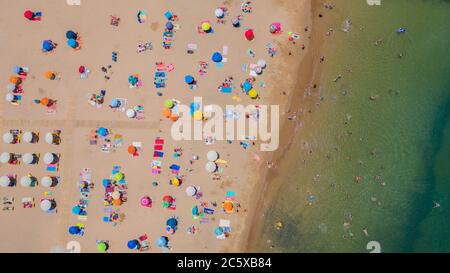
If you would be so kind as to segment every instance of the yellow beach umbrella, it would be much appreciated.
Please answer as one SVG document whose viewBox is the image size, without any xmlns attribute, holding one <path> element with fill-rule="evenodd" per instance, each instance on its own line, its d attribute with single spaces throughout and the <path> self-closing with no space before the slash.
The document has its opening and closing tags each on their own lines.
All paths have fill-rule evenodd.
<svg viewBox="0 0 450 273">
<path fill-rule="evenodd" d="M 203 113 L 200 111 L 195 111 L 193 115 L 194 120 L 195 120 L 199 121 L 203 119 Z"/>
<path fill-rule="evenodd" d="M 175 178 L 172 178 L 171 183 L 172 181 L 172 185 L 177 186 L 177 187 L 181 185 L 179 184 L 181 184 L 179 179 Z"/>
<path fill-rule="evenodd" d="M 249 90 L 248 95 L 250 98 L 255 99 L 258 97 L 258 93 L 255 89 L 251 88 L 253 89 Z"/>
<path fill-rule="evenodd" d="M 207 22 L 203 22 L 201 26 L 203 31 L 209 31 L 211 29 L 211 25 Z"/>
</svg>

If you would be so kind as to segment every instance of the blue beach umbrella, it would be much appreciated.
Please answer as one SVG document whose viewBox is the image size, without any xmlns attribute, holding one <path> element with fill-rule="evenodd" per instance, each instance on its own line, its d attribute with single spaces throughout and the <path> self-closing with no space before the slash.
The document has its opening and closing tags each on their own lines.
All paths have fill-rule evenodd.
<svg viewBox="0 0 450 273">
<path fill-rule="evenodd" d="M 177 227 L 178 223 L 177 219 L 173 218 L 171 218 L 167 220 L 166 225 L 174 229 Z"/>
<path fill-rule="evenodd" d="M 74 206 L 72 209 L 72 213 L 76 215 L 79 215 L 81 211 L 81 207 L 78 205 Z"/>
<path fill-rule="evenodd" d="M 128 83 L 133 84 L 131 85 L 136 85 L 138 82 L 138 78 L 132 75 L 130 75 L 128 79 Z"/>
<path fill-rule="evenodd" d="M 114 108 L 120 107 L 121 104 L 119 100 L 117 99 L 112 99 L 110 102 L 110 106 Z"/>
<path fill-rule="evenodd" d="M 218 52 L 215 52 L 212 56 L 212 61 L 213 61 L 217 63 L 221 62 L 223 59 L 222 54 Z"/>
<path fill-rule="evenodd" d="M 200 107 L 199 103 L 193 102 L 190 105 L 190 114 L 193 115 L 194 113 L 195 112 L 200 109 Z"/>
<path fill-rule="evenodd" d="M 192 209 L 192 215 L 198 215 L 199 213 L 198 207 L 196 206 L 195 205 Z"/>
<path fill-rule="evenodd" d="M 138 241 L 134 239 L 135 240 L 129 240 L 127 244 L 127 247 L 130 249 L 137 249 L 139 245 L 139 242 Z"/>
<path fill-rule="evenodd" d="M 66 38 L 69 39 L 77 39 L 77 34 L 74 32 L 70 30 L 66 32 Z"/>
<path fill-rule="evenodd" d="M 80 228 L 76 226 L 73 226 L 69 227 L 69 234 L 74 235 L 75 235 L 79 234 L 81 230 L 80 229 Z"/>
<path fill-rule="evenodd" d="M 252 84 L 250 82 L 246 81 L 243 83 L 243 88 L 245 92 L 247 92 L 252 89 Z"/>
<path fill-rule="evenodd" d="M 222 227 L 216 227 L 215 230 L 215 235 L 218 236 L 219 236 L 223 235 L 224 232 Z"/>
<path fill-rule="evenodd" d="M 167 247 L 168 242 L 168 240 L 169 242 L 168 237 L 164 236 L 162 236 L 158 239 L 157 243 L 158 247 L 165 248 L 163 247 Z"/>
<path fill-rule="evenodd" d="M 185 78 L 185 83 L 190 84 L 192 84 L 194 81 L 194 77 L 190 75 L 186 75 Z"/>
<path fill-rule="evenodd" d="M 107 129 L 103 127 L 99 127 L 97 131 L 99 135 L 104 137 L 108 135 L 108 131 Z"/>
<path fill-rule="evenodd" d="M 172 30 L 174 27 L 173 23 L 170 21 L 169 20 L 166 24 L 166 28 L 169 30 Z"/>
<path fill-rule="evenodd" d="M 109 186 L 110 184 L 110 180 L 108 179 L 103 179 L 102 184 L 104 188 L 105 186 L 105 188 Z"/>
<path fill-rule="evenodd" d="M 42 49 L 47 52 L 52 51 L 54 49 L 53 44 L 51 40 L 44 40 L 42 45 Z"/>
<path fill-rule="evenodd" d="M 77 41 L 73 39 L 69 39 L 67 42 L 67 45 L 71 47 L 72 48 L 76 48 L 78 46 L 78 42 Z"/>
<path fill-rule="evenodd" d="M 17 66 L 14 66 L 12 70 L 14 74 L 18 74 L 22 71 L 21 67 Z"/>
</svg>

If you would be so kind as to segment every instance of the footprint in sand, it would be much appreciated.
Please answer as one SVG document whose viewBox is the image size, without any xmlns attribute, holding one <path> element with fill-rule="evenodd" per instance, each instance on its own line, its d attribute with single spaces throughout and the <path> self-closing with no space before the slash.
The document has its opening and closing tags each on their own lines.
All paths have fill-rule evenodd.
<svg viewBox="0 0 450 273">
<path fill-rule="evenodd" d="M 158 29 L 159 25 L 159 23 L 157 22 L 152 22 L 150 26 L 150 28 L 154 31 L 156 31 Z"/>
</svg>

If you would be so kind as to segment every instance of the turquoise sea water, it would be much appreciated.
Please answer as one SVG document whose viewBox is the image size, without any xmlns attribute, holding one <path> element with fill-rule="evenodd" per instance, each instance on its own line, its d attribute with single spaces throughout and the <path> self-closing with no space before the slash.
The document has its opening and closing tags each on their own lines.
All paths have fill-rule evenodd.
<svg viewBox="0 0 450 273">
<path fill-rule="evenodd" d="M 294 142 L 280 165 L 279 175 L 273 183 L 282 185 L 265 217 L 261 240 L 254 245 L 255 250 L 281 252 L 370 252 L 366 248 L 368 241 L 380 242 L 382 252 L 450 252 L 450 23 L 450 1 L 428 0 L 382 0 L 382 6 L 368 6 L 364 0 L 335 0 L 335 10 L 325 13 L 324 24 L 335 27 L 334 34 L 329 38 L 324 53 L 326 60 L 319 87 L 313 94 L 318 97 L 319 106 L 311 109 L 312 114 L 305 112 L 307 122 L 295 137 Z M 352 20 L 352 28 L 348 33 L 340 30 L 346 17 Z M 399 35 L 394 31 L 402 26 L 408 29 L 407 33 Z M 280 220 L 285 226 L 278 231 L 273 224 Z M 298 99 L 304 99 L 303 90 L 299 90 Z M 441 205 L 436 209 L 434 201 Z M 342 78 L 334 82 L 340 74 Z"/>
</svg>

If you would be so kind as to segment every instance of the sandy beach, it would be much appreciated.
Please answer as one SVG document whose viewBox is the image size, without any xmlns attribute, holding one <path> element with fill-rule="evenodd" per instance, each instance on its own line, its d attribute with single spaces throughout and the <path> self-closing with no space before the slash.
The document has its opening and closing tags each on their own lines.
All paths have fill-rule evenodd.
<svg viewBox="0 0 450 273">
<path fill-rule="evenodd" d="M 280 105 L 280 129 L 291 113 L 295 90 L 299 88 L 298 75 L 304 75 L 304 82 L 311 80 L 311 73 L 301 61 L 308 54 L 312 20 L 310 0 L 284 1 L 273 0 L 251 1 L 252 13 L 242 13 L 240 1 L 152 1 L 131 1 L 82 0 L 80 6 L 71 6 L 62 0 L 44 4 L 33 1 L 17 1 L 14 6 L 4 7 L 0 13 L 2 64 L 0 68 L 2 85 L 7 87 L 13 66 L 28 67 L 29 72 L 22 84 L 24 91 L 19 105 L 12 105 L 3 99 L 0 109 L 0 126 L 2 135 L 12 129 L 39 133 L 38 143 L 0 144 L 0 152 L 20 154 L 29 153 L 41 154 L 39 164 L 0 164 L 0 176 L 17 174 L 18 180 L 31 173 L 39 182 L 43 176 L 59 176 L 61 181 L 56 187 L 22 187 L 18 181 L 17 186 L 0 188 L 0 197 L 14 197 L 14 210 L 0 210 L 2 226 L 0 252 L 60 252 L 71 241 L 79 242 L 82 252 L 97 252 L 99 241 L 108 241 L 108 252 L 138 252 L 127 247 L 127 242 L 143 235 L 149 243 L 148 252 L 245 252 L 258 224 L 269 162 L 273 160 L 273 153 L 260 151 L 258 141 L 245 150 L 236 139 L 231 143 L 216 141 L 209 146 L 203 141 L 173 141 L 171 134 L 172 121 L 162 116 L 165 100 L 172 99 L 188 105 L 197 97 L 202 97 L 203 104 L 251 104 Z M 105 206 L 103 180 L 110 178 L 114 166 L 120 166 L 126 181 L 126 199 L 121 206 Z M 238 86 L 250 76 L 248 70 L 243 71 L 243 64 L 256 63 L 260 58 L 268 62 L 264 73 L 256 78 L 259 100 L 251 100 Z M 70 211 L 80 200 L 80 173 L 87 168 L 90 172 L 92 185 L 87 198 L 87 217 L 79 217 Z M 90 131 L 105 127 L 118 143 L 102 152 L 101 141 L 96 145 L 90 145 Z M 121 111 L 107 106 L 114 97 L 126 100 L 126 109 L 143 105 L 143 119 L 130 119 Z M 169 10 L 177 16 L 171 49 L 163 49 L 162 42 L 167 20 L 163 14 Z M 155 89 L 154 78 L 157 61 L 174 67 L 167 73 L 166 88 Z M 207 153 L 213 149 L 221 156 L 216 174 L 206 173 Z M 57 171 L 47 171 L 43 159 L 48 152 L 60 154 Z M 215 231 L 221 220 L 229 220 L 231 229 L 226 240 L 216 239 Z M 79 33 L 81 49 L 75 50 L 66 45 L 66 33 L 69 29 Z M 102 221 L 110 209 L 119 209 L 124 219 L 117 224 Z M 40 199 L 54 199 L 57 205 L 55 213 L 44 213 L 40 207 Z M 216 88 L 228 77 L 233 77 L 234 90 L 231 94 L 221 93 Z M 56 130 L 61 130 L 61 145 L 46 144 L 45 135 Z M 192 210 L 194 206 L 215 210 L 213 214 L 205 214 L 203 219 L 193 219 Z M 163 158 L 153 158 L 155 138 L 164 139 Z M 56 100 L 56 108 L 51 111 L 33 101 L 45 97 Z M 89 103 L 90 94 L 97 94 L 106 90 L 104 103 L 97 107 Z M 42 11 L 42 21 L 28 21 L 23 15 L 25 10 Z M 42 40 L 50 39 L 59 45 L 50 53 L 41 53 Z M 227 192 L 234 195 L 231 199 L 234 205 L 233 213 L 222 212 L 221 205 L 227 198 Z M 211 21 L 213 33 L 199 34 L 195 28 L 205 20 Z M 173 164 L 180 166 L 179 178 L 182 182 L 179 188 L 168 183 L 177 176 L 168 168 Z M 173 217 L 179 219 L 175 234 L 166 234 L 166 220 Z M 170 210 L 161 206 L 165 194 L 176 199 L 176 209 Z M 211 61 L 211 54 L 221 51 L 226 59 L 220 68 Z M 219 7 L 226 8 L 224 24 L 218 23 L 213 12 Z M 131 156 L 126 148 L 136 142 L 143 144 L 138 156 Z M 142 86 L 130 89 L 128 77 L 138 73 Z M 69 226 L 83 225 L 84 235 L 75 236 L 68 233 Z M 191 91 L 184 80 L 186 74 L 194 76 L 198 86 Z M 201 194 L 197 199 L 185 194 L 187 186 L 195 186 Z M 20 201 L 25 197 L 34 198 L 35 207 L 24 209 Z M 156 242 L 162 236 L 168 236 L 170 248 L 159 248 Z M 280 34 L 269 33 L 269 25 L 279 21 L 282 30 Z M 137 44 L 152 42 L 152 49 L 137 53 Z M 230 19 L 242 14 L 241 27 L 234 29 Z M 79 66 L 84 66 L 91 71 L 87 79 L 80 78 Z M 152 207 L 143 207 L 139 201 L 145 195 L 152 199 Z M 256 37 L 249 42 L 243 34 L 247 28 L 252 28 Z M 154 160 L 162 162 L 160 174 L 151 173 Z M 272 59 L 268 54 L 266 47 L 271 42 L 278 51 Z M 147 12 L 146 20 L 140 24 L 135 17 L 139 10 Z M 300 37 L 295 43 L 288 41 L 288 32 L 298 33 Z M 199 61 L 207 62 L 206 74 L 199 74 Z M 187 44 L 197 44 L 194 54 L 186 54 Z M 50 80 L 44 76 L 47 71 L 56 72 L 58 79 Z M 111 16 L 121 17 L 117 27 L 110 24 Z M 288 137 L 282 129 L 280 150 Z M 195 226 L 195 234 L 187 234 L 186 229 Z M 112 52 L 117 52 L 117 63 L 111 59 Z M 254 57 L 249 56 L 248 49 L 254 51 Z M 173 156 L 181 148 L 182 155 Z M 228 46 L 227 54 L 222 50 Z"/>
</svg>

